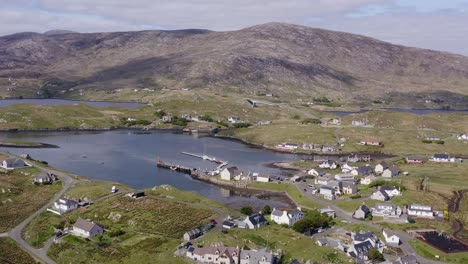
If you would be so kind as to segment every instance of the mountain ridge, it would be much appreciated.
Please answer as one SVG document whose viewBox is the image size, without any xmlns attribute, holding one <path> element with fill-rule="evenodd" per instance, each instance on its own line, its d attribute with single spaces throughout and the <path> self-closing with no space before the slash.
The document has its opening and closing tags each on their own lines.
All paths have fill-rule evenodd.
<svg viewBox="0 0 468 264">
<path fill-rule="evenodd" d="M 35 88 L 25 87 L 25 91 L 40 91 L 47 84 L 54 83 L 48 90 L 66 90 L 72 89 L 90 90 L 152 87 L 158 89 L 164 87 L 185 88 L 209 88 L 215 90 L 234 90 L 249 94 L 256 93 L 270 93 L 299 96 L 328 96 L 332 98 L 353 98 L 365 95 L 371 99 L 382 98 L 391 93 L 435 93 L 446 92 L 460 98 L 468 95 L 468 57 L 446 52 L 396 45 L 369 37 L 348 33 L 281 23 L 268 23 L 233 31 L 213 31 L 202 29 L 134 31 L 97 33 L 66 33 L 47 35 L 36 33 L 19 33 L 0 37 L 0 78 L 28 79 Z M 0 89 L 7 86 L 0 83 Z"/>
</svg>

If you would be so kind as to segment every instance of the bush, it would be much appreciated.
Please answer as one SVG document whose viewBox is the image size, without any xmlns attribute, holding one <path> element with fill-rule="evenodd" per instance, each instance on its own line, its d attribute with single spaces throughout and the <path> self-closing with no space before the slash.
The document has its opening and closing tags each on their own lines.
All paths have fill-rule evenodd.
<svg viewBox="0 0 468 264">
<path fill-rule="evenodd" d="M 438 144 L 442 144 L 446 143 L 442 140 L 437 140 L 432 142 L 434 142 L 434 143 Z"/>
<path fill-rule="evenodd" d="M 262 214 L 269 215 L 271 214 L 271 207 L 269 205 L 265 205 L 262 211 L 264 213 Z"/>
<path fill-rule="evenodd" d="M 302 123 L 303 124 L 321 124 L 321 120 L 316 118 L 307 118 L 303 120 Z"/>
<path fill-rule="evenodd" d="M 200 119 L 201 120 L 209 122 L 213 122 L 214 120 L 210 115 L 206 114 L 205 114 L 201 116 Z"/>
<path fill-rule="evenodd" d="M 421 142 L 427 144 L 433 143 L 432 142 L 432 140 L 422 139 Z"/>
<path fill-rule="evenodd" d="M 241 213 L 245 215 L 250 216 L 253 212 L 253 208 L 249 206 L 243 206 L 240 210 Z"/>
<path fill-rule="evenodd" d="M 118 228 L 115 228 L 108 232 L 109 237 L 115 237 L 125 234 L 125 233 L 122 229 Z"/>
<path fill-rule="evenodd" d="M 159 111 L 155 111 L 154 114 L 156 117 L 161 118 L 167 114 L 164 110 L 157 110 Z"/>
<path fill-rule="evenodd" d="M 320 214 L 317 210 L 311 210 L 306 212 L 304 219 L 297 221 L 292 227 L 296 232 L 303 233 L 309 230 L 315 229 L 321 227 L 327 227 L 331 224 L 331 219 L 328 215 L 324 214 Z"/>
<path fill-rule="evenodd" d="M 236 128 L 245 128 L 251 126 L 251 124 L 249 123 L 236 123 L 232 125 Z"/>
<path fill-rule="evenodd" d="M 352 199 L 356 199 L 361 198 L 361 194 L 354 194 L 349 197 Z"/>
<path fill-rule="evenodd" d="M 168 123 L 174 124 L 172 125 L 180 126 L 184 127 L 187 126 L 188 122 L 190 122 L 190 121 L 184 118 L 174 117 L 173 117 L 171 121 Z"/>
<path fill-rule="evenodd" d="M 370 260 L 383 261 L 385 260 L 384 256 L 379 252 L 377 248 L 373 247 L 375 248 L 371 248 L 368 252 L 368 255 L 367 255 Z"/>
<path fill-rule="evenodd" d="M 284 228 L 289 228 L 289 225 L 284 223 L 279 225 Z"/>
</svg>

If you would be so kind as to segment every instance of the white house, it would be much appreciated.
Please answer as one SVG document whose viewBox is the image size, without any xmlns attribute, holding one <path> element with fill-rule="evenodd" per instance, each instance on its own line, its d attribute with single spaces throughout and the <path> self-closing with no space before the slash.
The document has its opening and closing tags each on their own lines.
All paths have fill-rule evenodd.
<svg viewBox="0 0 468 264">
<path fill-rule="evenodd" d="M 226 168 L 221 171 L 220 175 L 222 180 L 226 180 L 229 181 L 233 180 L 236 176 L 238 176 L 242 175 L 242 173 L 237 167 L 233 166 L 233 167 Z"/>
<path fill-rule="evenodd" d="M 369 185 L 369 184 L 377 179 L 377 177 L 373 175 L 368 175 L 370 176 L 367 176 L 361 179 L 360 182 L 361 184 L 365 185 Z"/>
<path fill-rule="evenodd" d="M 200 248 L 192 248 L 194 247 L 189 248 L 186 254 L 187 257 L 199 263 L 222 264 L 239 264 L 240 249 L 238 247 L 234 248 L 235 247 L 215 246 L 208 246 Z"/>
<path fill-rule="evenodd" d="M 183 238 L 185 241 L 189 241 L 196 238 L 201 236 L 203 233 L 199 228 L 195 228 L 195 229 L 190 230 L 184 233 Z"/>
<path fill-rule="evenodd" d="M 289 211 L 282 210 L 278 210 L 274 208 L 271 214 L 271 220 L 276 223 L 279 224 L 286 224 L 289 226 L 291 226 L 298 221 L 303 219 L 304 217 L 304 213 L 302 212 L 300 207 L 297 208 L 297 209 Z"/>
<path fill-rule="evenodd" d="M 398 206 L 388 203 L 377 203 L 375 207 L 372 211 L 373 215 L 376 216 L 390 217 L 393 216 L 397 217 L 401 215 L 402 213 L 402 209 Z"/>
<path fill-rule="evenodd" d="M 246 228 L 249 229 L 256 229 L 268 224 L 267 220 L 266 220 L 262 214 L 258 213 L 249 216 L 248 215 L 244 221 L 245 225 L 246 223 Z"/>
<path fill-rule="evenodd" d="M 389 167 L 385 161 L 384 161 L 380 163 L 375 166 L 375 171 L 374 169 L 375 173 L 376 173 L 380 174 L 384 172 L 383 171 Z"/>
<path fill-rule="evenodd" d="M 391 166 L 391 167 L 384 169 L 384 171 L 382 173 L 382 177 L 386 178 L 397 177 L 400 172 L 399 168 L 395 166 Z"/>
<path fill-rule="evenodd" d="M 102 226 L 91 221 L 80 218 L 74 223 L 72 230 L 73 234 L 84 237 L 85 238 L 91 238 L 97 235 L 101 235 L 104 231 L 104 229 Z"/>
<path fill-rule="evenodd" d="M 276 149 L 284 151 L 292 151 L 299 148 L 298 144 L 290 143 L 281 143 L 283 144 L 278 144 L 276 147 Z"/>
<path fill-rule="evenodd" d="M 409 206 L 407 210 L 407 214 L 410 216 L 420 217 L 433 218 L 435 214 L 431 206 L 428 206 L 416 204 L 413 204 Z"/>
<path fill-rule="evenodd" d="M 430 160 L 434 162 L 457 162 L 457 161 L 461 162 L 462 160 L 463 159 L 458 159 L 454 157 L 451 157 L 447 154 L 442 154 L 438 153 L 440 154 L 434 154 L 431 158 Z"/>
<path fill-rule="evenodd" d="M 321 195 L 323 195 L 324 198 L 330 200 L 334 200 L 335 198 L 335 189 L 334 187 L 326 186 L 321 186 L 319 191 Z"/>
<path fill-rule="evenodd" d="M 394 186 L 389 186 L 383 185 L 385 186 L 382 186 L 378 189 L 385 191 L 389 197 L 400 196 L 402 195 L 400 188 L 398 188 Z"/>
<path fill-rule="evenodd" d="M 228 122 L 233 124 L 237 123 L 241 123 L 241 119 L 237 117 L 229 117 L 228 120 Z"/>
<path fill-rule="evenodd" d="M 326 173 L 323 169 L 318 168 L 314 168 L 312 169 L 308 171 L 307 170 L 308 175 L 317 176 L 317 177 L 321 177 L 327 174 Z"/>
<path fill-rule="evenodd" d="M 387 244 L 393 246 L 398 246 L 400 243 L 400 239 L 396 232 L 392 231 L 393 230 L 384 229 L 383 231 L 383 235 Z"/>
<path fill-rule="evenodd" d="M 468 134 L 462 134 L 458 136 L 457 139 L 460 140 L 468 140 Z"/>
<path fill-rule="evenodd" d="M 21 159 L 13 157 L 11 157 L 2 161 L 1 167 L 7 170 L 13 170 L 18 168 L 22 168 L 30 166 L 30 165 L 25 162 Z"/>
<path fill-rule="evenodd" d="M 357 185 L 353 182 L 348 181 L 344 181 L 343 183 L 342 181 L 342 193 L 345 194 L 353 194 L 357 193 L 358 189 L 357 190 Z"/>
<path fill-rule="evenodd" d="M 373 167 L 372 167 L 368 165 L 364 165 L 366 166 L 361 166 L 352 170 L 350 173 L 356 176 L 367 176 L 372 174 L 374 170 Z"/>
<path fill-rule="evenodd" d="M 390 198 L 387 193 L 383 190 L 379 189 L 380 190 L 377 190 L 371 194 L 370 198 L 373 200 L 386 201 L 390 200 Z"/>
<path fill-rule="evenodd" d="M 42 172 L 35 176 L 34 181 L 32 182 L 37 183 L 42 183 L 46 184 L 47 183 L 51 183 L 57 180 L 57 179 L 56 175 L 48 173 L 44 173 Z"/>
<path fill-rule="evenodd" d="M 59 198 L 54 204 L 55 209 L 61 214 L 63 214 L 76 209 L 78 208 L 79 204 L 78 202 L 73 200 L 64 198 Z"/>
<path fill-rule="evenodd" d="M 374 200 L 387 201 L 391 199 L 392 197 L 401 195 L 401 193 L 400 189 L 394 186 L 381 186 L 380 188 L 373 193 L 372 194 L 370 198 Z"/>
<path fill-rule="evenodd" d="M 352 126 L 367 126 L 368 124 L 367 120 L 352 120 Z"/>
<path fill-rule="evenodd" d="M 338 165 L 335 161 L 328 160 L 326 161 L 325 161 L 319 164 L 319 168 L 326 169 L 335 169 L 339 166 Z"/>
<path fill-rule="evenodd" d="M 340 173 L 335 175 L 335 179 L 339 181 L 354 181 L 355 177 L 353 174 L 349 173 Z"/>
<path fill-rule="evenodd" d="M 336 213 L 335 210 L 334 210 L 330 208 L 321 208 L 323 209 L 318 209 L 318 211 L 322 214 L 327 214 L 329 217 L 334 218 L 336 217 Z"/>
<path fill-rule="evenodd" d="M 381 146 L 382 144 L 382 142 L 378 140 L 372 139 L 364 139 L 360 141 L 360 144 L 363 145 L 377 146 Z"/>
<path fill-rule="evenodd" d="M 270 181 L 270 177 L 269 176 L 265 176 L 259 175 L 256 177 L 257 182 L 268 182 Z"/>
<path fill-rule="evenodd" d="M 319 177 L 315 178 L 315 184 L 323 185 L 327 185 L 332 181 L 334 180 L 334 177 L 330 175 L 325 175 L 327 176 Z"/>
<path fill-rule="evenodd" d="M 348 173 L 354 170 L 355 169 L 357 168 L 352 166 L 351 166 L 346 163 L 342 165 L 341 168 L 342 172 L 344 173 Z"/>
<path fill-rule="evenodd" d="M 272 264 L 274 263 L 274 259 L 273 255 L 271 251 L 267 250 L 267 248 L 262 248 L 264 249 L 256 250 L 242 250 L 240 254 L 240 264 Z"/>
</svg>

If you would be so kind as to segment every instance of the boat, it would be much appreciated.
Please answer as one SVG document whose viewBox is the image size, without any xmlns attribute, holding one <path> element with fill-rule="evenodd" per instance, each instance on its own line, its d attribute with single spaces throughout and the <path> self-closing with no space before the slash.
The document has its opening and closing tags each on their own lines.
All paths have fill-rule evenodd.
<svg viewBox="0 0 468 264">
<path fill-rule="evenodd" d="M 175 166 L 173 166 L 171 167 L 170 168 L 171 171 L 176 171 L 177 169 L 177 167 Z"/>
</svg>

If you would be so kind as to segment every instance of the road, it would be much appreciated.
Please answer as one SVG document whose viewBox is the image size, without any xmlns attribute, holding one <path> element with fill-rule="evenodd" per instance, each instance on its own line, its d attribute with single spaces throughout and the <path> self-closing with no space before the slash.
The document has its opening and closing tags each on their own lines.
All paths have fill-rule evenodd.
<svg viewBox="0 0 468 264">
<path fill-rule="evenodd" d="M 21 235 L 24 228 L 38 215 L 53 205 L 56 200 L 63 196 L 66 191 L 77 181 L 65 173 L 56 170 L 52 170 L 35 164 L 34 167 L 35 167 L 45 172 L 49 172 L 57 175 L 63 184 L 62 190 L 57 193 L 48 203 L 38 210 L 32 214 L 26 219 L 17 226 L 8 232 L 8 236 L 14 240 L 27 252 L 33 257 L 37 260 L 43 263 L 51 264 L 55 263 L 52 259 L 47 256 L 47 250 L 37 249 L 31 246 L 23 239 Z"/>
<path fill-rule="evenodd" d="M 330 201 L 325 201 L 317 197 L 311 192 L 306 183 L 300 183 L 296 183 L 295 185 L 304 196 L 307 197 L 313 201 L 322 205 L 325 207 L 328 207 L 334 210 L 337 216 L 342 218 L 349 222 L 359 224 L 363 224 L 374 228 L 382 231 L 383 227 L 374 223 L 359 220 L 352 217 L 352 213 L 346 211 L 336 206 L 334 202 Z M 402 231 L 394 230 L 400 238 L 401 242 L 400 248 L 408 255 L 414 255 L 420 263 L 435 264 L 442 264 L 442 262 L 438 262 L 427 259 L 419 255 L 417 255 L 408 242 L 413 238 L 407 233 Z M 310 191 L 304 191 L 304 189 L 308 190 Z"/>
</svg>

